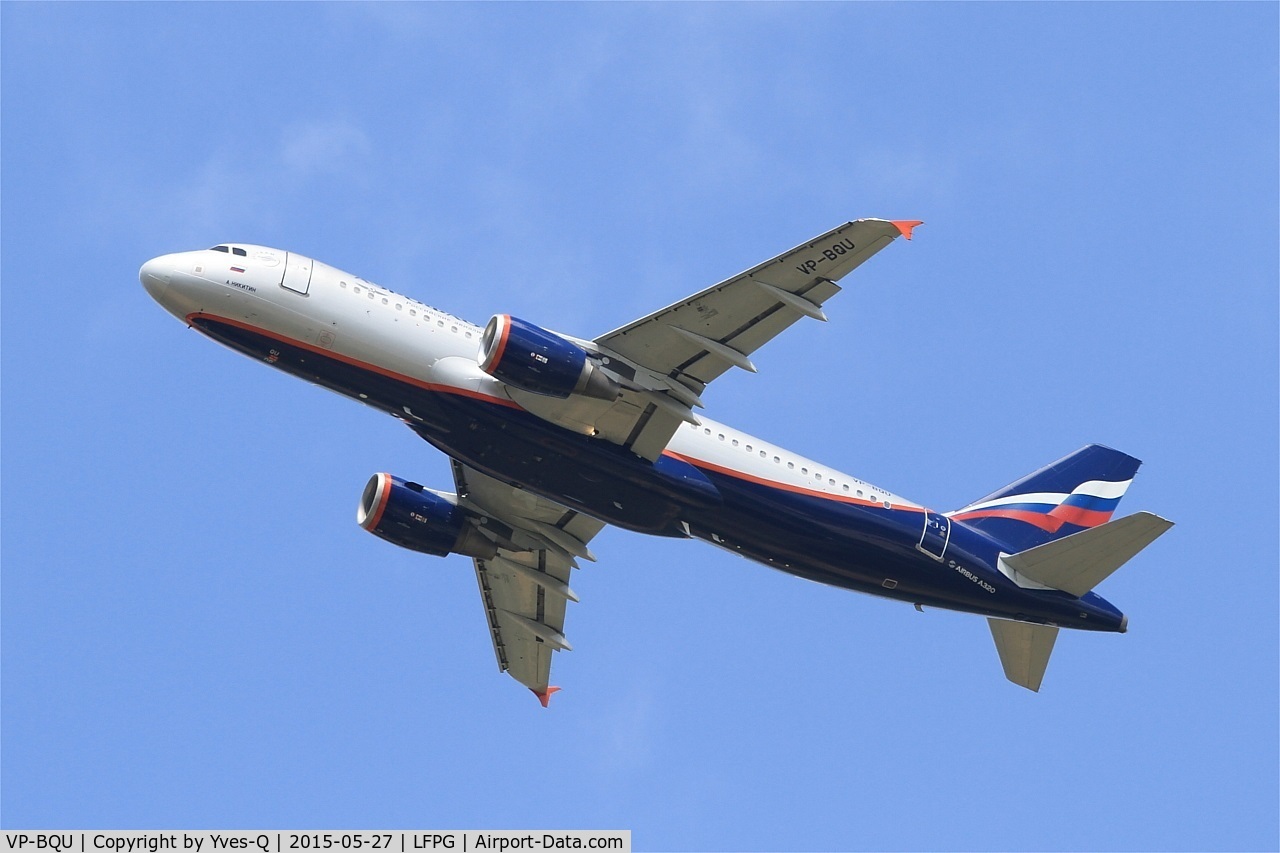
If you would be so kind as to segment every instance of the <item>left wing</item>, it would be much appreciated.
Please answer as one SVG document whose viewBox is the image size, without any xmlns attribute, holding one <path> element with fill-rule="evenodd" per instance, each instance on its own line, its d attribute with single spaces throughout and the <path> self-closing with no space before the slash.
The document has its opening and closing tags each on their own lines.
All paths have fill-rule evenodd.
<svg viewBox="0 0 1280 853">
<path fill-rule="evenodd" d="M 479 528 L 499 546 L 497 557 L 473 560 L 499 668 L 532 690 L 545 707 L 551 694 L 559 689 L 549 685 L 552 651 L 573 649 L 563 634 L 567 602 L 579 600 L 568 584 L 578 558 L 595 560 L 586 545 L 604 526 L 603 522 L 509 485 L 454 460 L 452 464 L 459 503 L 498 523 L 489 530 L 483 525 Z"/>
<path fill-rule="evenodd" d="M 603 357 L 616 356 L 631 366 L 608 365 L 629 384 L 610 411 L 594 416 L 595 434 L 620 444 L 649 459 L 656 459 L 682 420 L 697 423 L 691 407 L 702 406 L 701 394 L 709 383 L 732 367 L 756 371 L 748 356 L 804 316 L 825 320 L 821 305 L 840 290 L 836 282 L 901 235 L 909 238 L 918 222 L 865 219 L 844 224 L 778 256 L 670 306 L 594 339 Z"/>
</svg>

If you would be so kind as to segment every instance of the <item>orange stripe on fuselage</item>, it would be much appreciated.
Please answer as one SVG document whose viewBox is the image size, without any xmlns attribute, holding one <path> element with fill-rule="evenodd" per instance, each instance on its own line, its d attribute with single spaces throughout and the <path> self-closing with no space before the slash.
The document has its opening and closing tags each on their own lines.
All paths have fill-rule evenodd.
<svg viewBox="0 0 1280 853">
<path fill-rule="evenodd" d="M 188 324 L 199 317 L 241 328 L 290 345 L 433 392 L 454 394 L 520 410 L 520 406 L 513 401 L 447 385 L 435 384 L 304 342 L 278 334 L 258 326 L 207 312 L 194 312 L 186 317 Z M 670 450 L 663 450 L 664 454 L 698 467 L 749 482 L 793 493 L 860 506 L 883 508 L 882 502 L 849 496 L 834 494 L 755 476 L 747 473 L 683 455 Z M 912 512 L 923 512 L 924 508 L 894 504 L 893 509 Z M 509 322 L 499 346 L 505 348 L 510 327 Z"/>
<path fill-rule="evenodd" d="M 196 318 L 204 318 L 237 327 L 323 356 L 403 382 L 428 391 L 454 394 L 516 409 L 521 408 L 513 401 L 447 385 L 432 383 L 336 352 L 318 347 L 311 344 L 281 335 L 258 326 L 207 312 L 194 312 L 186 317 L 189 324 Z"/>
<path fill-rule="evenodd" d="M 775 489 L 845 503 L 870 507 L 884 508 L 883 502 L 825 492 L 778 481 L 767 479 L 691 457 L 669 450 L 664 450 L 663 454 L 687 463 L 693 466 Z M 893 509 L 912 512 L 924 512 L 923 507 L 892 505 Z"/>
</svg>

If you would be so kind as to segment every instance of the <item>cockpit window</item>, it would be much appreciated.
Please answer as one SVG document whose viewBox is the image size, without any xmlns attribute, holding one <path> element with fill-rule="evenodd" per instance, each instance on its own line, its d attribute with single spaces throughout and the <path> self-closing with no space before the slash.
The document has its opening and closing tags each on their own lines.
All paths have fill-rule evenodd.
<svg viewBox="0 0 1280 853">
<path fill-rule="evenodd" d="M 247 256 L 247 253 L 245 249 L 236 247 L 233 247 L 232 250 L 233 254 L 240 256 Z"/>
<path fill-rule="evenodd" d="M 227 253 L 230 251 L 228 246 L 223 245 L 219 245 L 212 248 L 213 251 L 217 251 Z"/>
</svg>

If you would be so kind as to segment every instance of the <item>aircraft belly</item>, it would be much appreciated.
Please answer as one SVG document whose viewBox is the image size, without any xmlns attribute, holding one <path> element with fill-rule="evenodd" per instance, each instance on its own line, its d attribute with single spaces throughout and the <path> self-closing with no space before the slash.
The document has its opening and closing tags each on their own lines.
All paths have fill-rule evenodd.
<svg viewBox="0 0 1280 853">
<path fill-rule="evenodd" d="M 946 560 L 939 561 L 917 549 L 924 516 L 917 508 L 883 509 L 796 494 L 714 473 L 711 478 L 724 497 L 723 507 L 689 513 L 690 534 L 772 568 L 824 584 L 931 607 L 1089 629 L 1108 630 L 1098 610 L 1065 594 L 1029 594 L 990 568 L 996 555 L 984 537 L 967 530 L 957 530 Z"/>
<path fill-rule="evenodd" d="M 617 445 L 572 433 L 519 410 L 481 402 L 455 395 L 439 394 L 434 402 L 447 427 L 443 430 L 414 424 L 415 433 L 444 452 L 484 473 L 575 509 L 609 524 L 648 534 L 684 536 L 678 524 L 683 508 L 676 498 L 655 487 L 657 479 L 651 464 Z"/>
</svg>

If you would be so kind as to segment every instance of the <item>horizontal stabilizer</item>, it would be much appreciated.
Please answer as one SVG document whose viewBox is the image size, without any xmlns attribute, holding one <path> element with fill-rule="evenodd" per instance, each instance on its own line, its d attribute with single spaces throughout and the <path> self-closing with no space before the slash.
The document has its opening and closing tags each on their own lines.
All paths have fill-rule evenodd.
<svg viewBox="0 0 1280 853">
<path fill-rule="evenodd" d="M 1059 629 L 1055 626 L 1047 626 L 989 618 L 988 622 L 996 645 L 1006 677 L 1012 682 L 1038 693 Z"/>
<path fill-rule="evenodd" d="M 1111 521 L 1000 559 L 1001 568 L 1017 582 L 1023 578 L 1054 589 L 1065 591 L 1078 597 L 1084 595 L 1171 527 L 1174 523 L 1147 512 L 1140 512 L 1121 519 Z"/>
</svg>

